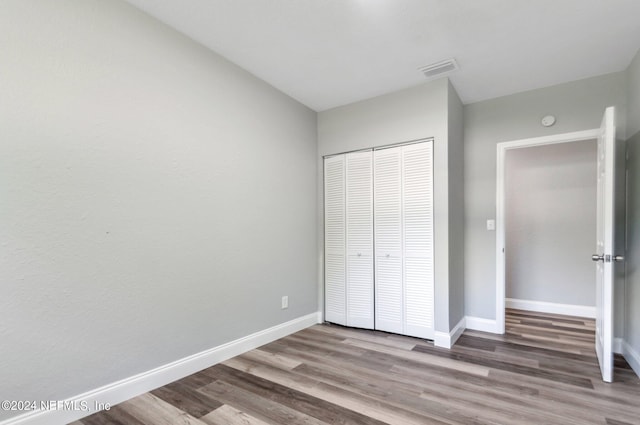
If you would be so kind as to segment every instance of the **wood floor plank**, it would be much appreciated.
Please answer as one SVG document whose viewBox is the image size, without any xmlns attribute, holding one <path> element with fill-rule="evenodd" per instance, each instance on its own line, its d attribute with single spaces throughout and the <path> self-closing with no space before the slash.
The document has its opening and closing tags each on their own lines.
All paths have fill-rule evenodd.
<svg viewBox="0 0 640 425">
<path fill-rule="evenodd" d="M 439 401 L 444 404 L 450 404 L 458 408 L 476 406 L 472 409 L 480 415 L 490 414 L 489 417 L 500 421 L 500 417 L 506 415 L 514 415 L 514 419 L 505 423 L 516 423 L 515 417 L 520 418 L 524 424 L 541 423 L 572 424 L 576 425 L 601 423 L 601 419 L 593 417 L 591 413 L 576 405 L 566 404 L 559 405 L 552 400 L 539 396 L 543 385 L 535 385 L 530 383 L 520 386 L 526 390 L 519 393 L 506 391 L 489 383 L 481 388 L 464 381 L 458 381 L 436 377 L 429 377 L 429 384 L 423 392 L 422 397 Z M 555 401 L 562 397 L 558 392 Z"/>
<path fill-rule="evenodd" d="M 223 381 L 214 381 L 214 382 L 198 390 L 217 399 L 237 409 L 266 422 L 273 425 L 286 424 L 325 425 L 325 422 L 269 399 L 258 396 L 254 393 L 245 390 Z"/>
<path fill-rule="evenodd" d="M 412 350 L 418 341 L 418 339 L 414 340 L 407 338 L 394 338 L 389 334 L 378 332 L 369 332 L 346 328 L 342 328 L 335 326 L 325 327 L 316 328 L 317 331 L 334 335 L 340 335 L 348 337 L 346 338 L 361 340 L 389 346 L 399 349 L 403 349 L 408 351 Z"/>
<path fill-rule="evenodd" d="M 591 354 L 595 356 L 593 350 L 586 352 L 580 347 L 571 344 L 571 343 L 556 341 L 539 341 L 535 339 L 528 339 L 519 335 L 509 334 L 501 335 L 472 330 L 466 330 L 463 335 L 476 337 L 495 341 L 508 342 L 516 344 L 526 347 L 549 349 L 560 352 L 587 355 Z"/>
<path fill-rule="evenodd" d="M 414 386 L 409 387 L 408 380 L 394 379 L 389 376 L 381 381 L 377 376 L 375 380 L 353 377 L 345 377 L 338 373 L 331 373 L 325 368 L 313 368 L 305 364 L 293 370 L 294 372 L 308 375 L 318 379 L 324 384 L 333 388 L 340 388 L 345 391 L 360 395 L 362 400 L 367 399 L 363 407 L 365 412 L 371 412 L 383 404 L 389 406 L 384 415 L 378 415 L 378 419 L 391 423 L 395 423 L 406 424 L 415 423 L 419 424 L 428 423 L 485 423 L 480 419 L 476 415 L 470 416 L 464 412 L 450 411 L 442 406 L 426 405 L 420 397 L 426 385 L 422 385 L 418 388 Z M 380 382 L 379 386 L 374 386 L 371 382 Z M 393 412 L 393 416 L 389 418 L 389 410 Z M 376 403 L 372 404 L 374 400 L 380 400 Z M 404 417 L 400 417 L 400 411 Z"/>
<path fill-rule="evenodd" d="M 203 422 L 174 406 L 157 397 L 150 393 L 147 393 L 125 402 L 120 405 L 125 412 L 146 425 L 205 425 Z"/>
<path fill-rule="evenodd" d="M 507 371 L 517 375 L 526 375 L 540 377 L 549 380 L 567 383 L 568 384 L 588 388 L 594 388 L 589 379 L 556 372 L 553 372 L 538 368 L 503 362 L 459 352 L 430 349 L 425 346 L 416 346 L 413 350 L 433 355 L 438 356 L 456 361 L 460 363 L 468 363 L 485 367 L 488 369 L 495 369 Z"/>
<path fill-rule="evenodd" d="M 197 391 L 197 389 L 185 384 L 184 382 L 175 382 L 151 391 L 151 394 L 169 403 L 191 415 L 197 418 L 201 417 L 222 406 L 222 403 Z"/>
<path fill-rule="evenodd" d="M 594 323 L 593 319 L 562 315 L 551 313 L 535 312 L 524 310 L 510 309 L 506 309 L 506 317 L 511 318 L 530 318 L 536 320 L 546 320 L 560 322 L 579 324 L 590 323 Z"/>
<path fill-rule="evenodd" d="M 258 349 L 256 349 L 244 354 L 243 353 L 243 357 L 259 361 L 265 362 L 276 367 L 287 370 L 291 370 L 303 363 L 299 360 L 294 359 L 288 356 L 277 354 L 272 353 Z"/>
<path fill-rule="evenodd" d="M 431 365 L 437 365 L 441 367 L 462 371 L 483 376 L 487 376 L 489 372 L 488 368 L 477 365 L 455 361 L 451 361 L 448 357 L 435 355 L 431 352 L 424 352 L 425 356 L 417 353 L 421 352 L 416 345 L 412 351 L 398 350 L 393 348 L 359 340 L 347 339 L 343 343 L 367 349 L 371 352 L 375 352 L 387 354 L 391 356 L 396 356 L 401 358 Z"/>
<path fill-rule="evenodd" d="M 566 324 L 562 322 L 548 322 L 532 320 L 521 320 L 519 325 L 523 327 L 534 327 L 553 330 L 554 332 L 558 332 L 570 334 L 585 334 L 591 336 L 595 336 L 595 330 L 592 328 L 586 328 L 583 326 L 572 326 Z"/>
<path fill-rule="evenodd" d="M 213 382 L 215 380 L 209 376 L 205 371 L 201 371 L 183 378 L 175 382 L 184 384 L 186 386 L 196 389 L 203 387 Z"/>
<path fill-rule="evenodd" d="M 123 404 L 113 406 L 108 410 L 102 411 L 94 414 L 88 417 L 83 418 L 81 422 L 85 425 L 145 425 L 145 423 L 139 420 L 130 414 L 123 408 Z"/>
<path fill-rule="evenodd" d="M 568 417 L 554 414 L 547 409 L 542 410 L 538 409 L 527 408 L 523 405 L 510 405 L 510 409 L 503 409 L 503 400 L 488 400 L 486 394 L 480 395 L 476 393 L 465 393 L 459 392 L 451 393 L 449 387 L 429 386 L 421 396 L 425 401 L 447 406 L 450 410 L 461 411 L 467 410 L 474 411 L 477 416 L 488 422 L 513 425 L 525 425 L 541 423 L 552 425 L 597 425 L 599 421 L 586 421 L 582 418 Z"/>
<path fill-rule="evenodd" d="M 281 370 L 267 365 L 249 365 L 244 362 L 233 362 L 234 366 L 240 370 L 250 370 L 253 375 L 269 380 L 329 402 L 346 409 L 380 421 L 384 423 L 404 425 L 442 424 L 448 422 L 442 422 L 434 412 L 416 412 L 415 409 L 408 408 L 408 397 L 412 397 L 418 402 L 419 392 L 397 394 L 403 398 L 403 403 L 393 403 L 389 396 L 398 392 L 387 390 L 359 391 L 353 381 L 353 377 L 347 379 L 348 385 L 340 385 L 347 381 L 341 380 L 335 382 L 327 378 L 327 373 L 322 377 L 312 373 L 303 373 L 308 370 L 306 365 L 301 365 L 288 375 Z M 377 393 L 374 397 L 370 395 Z"/>
<path fill-rule="evenodd" d="M 212 425 L 268 425 L 268 423 L 261 420 L 228 405 L 224 405 L 202 417 L 201 420 L 207 424 Z"/>
<path fill-rule="evenodd" d="M 429 341 L 381 332 L 346 328 L 334 325 L 316 325 L 258 348 L 143 395 L 78 421 L 74 425 L 220 424 L 269 425 L 288 424 L 323 425 L 328 424 L 475 425 L 640 425 L 640 380 L 622 357 L 616 355 L 614 383 L 602 382 L 594 347 L 594 321 L 590 319 L 509 309 L 506 313 L 506 334 L 500 335 L 466 330 L 451 350 L 437 348 Z"/>
<path fill-rule="evenodd" d="M 348 358 L 343 355 L 341 357 L 313 355 L 312 353 L 304 353 L 304 363 L 295 369 L 295 373 L 305 375 L 308 370 L 319 370 L 323 373 L 334 373 L 340 376 L 344 379 L 347 386 L 352 386 L 353 382 L 349 380 L 354 376 L 363 380 L 370 391 L 381 385 L 386 388 L 392 385 L 393 390 L 411 394 L 416 397 L 422 392 L 422 384 L 411 377 L 395 377 L 389 374 L 389 370 L 393 365 L 385 363 L 373 362 L 368 359 L 356 356 L 352 356 Z M 316 373 L 310 376 L 322 377 L 322 373 Z M 295 353 L 302 357 L 303 353 Z"/>
<path fill-rule="evenodd" d="M 248 373 L 223 365 L 217 365 L 212 368 L 219 379 L 227 382 L 231 381 L 238 387 L 296 410 L 325 422 L 340 424 L 361 424 L 382 425 L 382 422 L 316 397 L 310 395 L 306 393 Z"/>
<path fill-rule="evenodd" d="M 540 368 L 540 361 L 536 358 L 528 358 L 517 354 L 506 352 L 487 352 L 483 350 L 480 354 L 485 359 L 504 363 L 536 368 Z M 478 356 L 477 350 L 475 348 L 471 348 L 460 345 L 456 345 L 450 349 L 435 347 L 431 344 L 417 344 L 413 351 L 437 352 L 466 354 L 472 356 Z"/>
<path fill-rule="evenodd" d="M 634 424 L 627 422 L 625 422 L 609 418 L 606 418 L 606 424 L 609 425 L 634 425 Z"/>
</svg>

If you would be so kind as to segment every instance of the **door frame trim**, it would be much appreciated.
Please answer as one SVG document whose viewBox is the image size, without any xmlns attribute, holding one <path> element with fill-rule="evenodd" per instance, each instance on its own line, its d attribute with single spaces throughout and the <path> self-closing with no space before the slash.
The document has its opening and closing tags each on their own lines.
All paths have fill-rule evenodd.
<svg viewBox="0 0 640 425">
<path fill-rule="evenodd" d="M 588 130 L 537 137 L 497 143 L 496 194 L 496 314 L 496 333 L 505 334 L 505 307 L 506 297 L 504 248 L 505 244 L 505 171 L 506 154 L 508 150 L 531 147 L 597 139 L 600 133 L 600 128 Z"/>
</svg>

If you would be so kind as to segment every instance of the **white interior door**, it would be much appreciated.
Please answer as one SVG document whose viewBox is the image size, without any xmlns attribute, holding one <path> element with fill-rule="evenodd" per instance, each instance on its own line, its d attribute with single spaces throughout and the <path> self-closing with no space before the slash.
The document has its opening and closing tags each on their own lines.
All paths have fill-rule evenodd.
<svg viewBox="0 0 640 425">
<path fill-rule="evenodd" d="M 346 153 L 346 290 L 347 294 L 346 317 L 347 326 L 373 329 L 374 325 L 373 236 L 373 170 L 372 151 Z"/>
<path fill-rule="evenodd" d="M 596 263 L 596 337 L 595 346 L 603 380 L 611 383 L 613 379 L 613 311 L 614 289 L 614 266 L 616 261 L 621 261 L 622 257 L 616 256 L 614 252 L 615 184 L 615 112 L 613 107 L 608 107 L 605 112 L 598 139 L 597 168 L 597 218 L 596 253 L 592 258 Z"/>
</svg>

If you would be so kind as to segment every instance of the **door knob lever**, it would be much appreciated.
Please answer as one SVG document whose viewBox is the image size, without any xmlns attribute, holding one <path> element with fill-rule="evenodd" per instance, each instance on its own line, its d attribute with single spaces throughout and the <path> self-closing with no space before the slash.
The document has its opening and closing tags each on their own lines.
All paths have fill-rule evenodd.
<svg viewBox="0 0 640 425">
<path fill-rule="evenodd" d="M 614 261 L 615 262 L 624 261 L 624 256 L 616 255 L 617 256 L 607 255 L 601 255 L 593 254 L 591 258 L 592 258 L 592 261 L 601 261 L 610 262 Z"/>
</svg>

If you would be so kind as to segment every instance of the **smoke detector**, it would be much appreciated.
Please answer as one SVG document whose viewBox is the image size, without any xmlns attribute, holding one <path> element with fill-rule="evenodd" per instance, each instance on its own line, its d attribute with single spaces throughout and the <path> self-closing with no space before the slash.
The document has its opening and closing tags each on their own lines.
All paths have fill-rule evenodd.
<svg viewBox="0 0 640 425">
<path fill-rule="evenodd" d="M 451 57 L 451 59 L 444 60 L 439 62 L 428 65 L 418 68 L 425 76 L 429 79 L 442 76 L 447 75 L 459 69 L 459 67 L 455 59 Z"/>
</svg>

